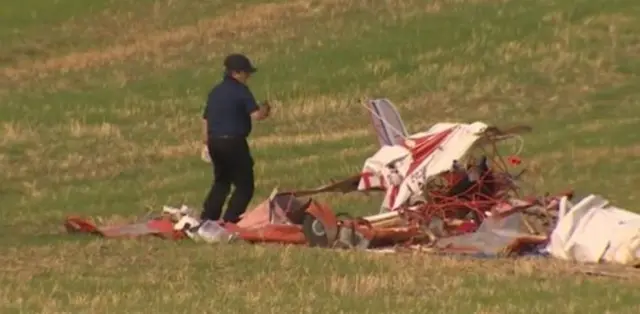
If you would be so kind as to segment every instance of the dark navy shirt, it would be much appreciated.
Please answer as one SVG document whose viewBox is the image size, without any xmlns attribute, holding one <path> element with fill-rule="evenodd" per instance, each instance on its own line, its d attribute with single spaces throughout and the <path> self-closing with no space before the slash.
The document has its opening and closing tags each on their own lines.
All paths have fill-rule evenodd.
<svg viewBox="0 0 640 314">
<path fill-rule="evenodd" d="M 252 93 L 248 87 L 229 76 L 225 75 L 222 82 L 215 86 L 209 93 L 205 109 L 202 117 L 207 120 L 208 132 L 209 137 L 231 136 L 246 137 L 249 135 L 252 129 L 252 123 L 250 114 L 258 108 L 256 101 Z"/>
</svg>

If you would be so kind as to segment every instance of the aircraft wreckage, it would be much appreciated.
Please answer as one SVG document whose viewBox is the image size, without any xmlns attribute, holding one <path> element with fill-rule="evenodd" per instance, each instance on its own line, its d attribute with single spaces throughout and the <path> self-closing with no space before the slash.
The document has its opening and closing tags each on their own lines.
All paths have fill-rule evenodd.
<svg viewBox="0 0 640 314">
<path fill-rule="evenodd" d="M 554 195 L 521 195 L 527 166 L 518 156 L 522 147 L 512 155 L 504 155 L 501 144 L 514 141 L 522 143 L 522 136 L 532 130 L 529 126 L 498 127 L 479 122 L 469 123 L 436 123 L 425 131 L 409 135 L 396 109 L 387 99 L 375 99 L 365 103 L 380 145 L 379 150 L 365 161 L 361 172 L 335 182 L 313 189 L 280 192 L 276 190 L 265 201 L 246 213 L 237 224 L 199 221 L 191 215 L 189 209 L 165 207 L 160 216 L 139 223 L 122 226 L 97 227 L 86 219 L 75 216 L 69 217 L 64 224 L 69 231 L 91 233 L 107 237 L 154 235 L 174 240 L 188 238 L 210 242 L 238 240 L 254 243 L 276 243 L 306 245 L 314 247 L 371 249 L 392 248 L 396 251 L 420 248 L 435 252 L 495 255 L 550 254 L 558 258 L 597 261 L 604 260 L 627 264 L 634 263 L 640 256 L 640 216 L 608 205 L 605 200 L 592 195 L 574 205 L 572 191 Z M 378 213 L 359 217 L 335 212 L 330 206 L 314 198 L 321 193 L 354 193 L 358 192 L 380 192 L 384 197 Z M 566 219 L 574 207 L 586 217 L 607 210 L 620 214 L 610 220 L 609 227 L 622 222 L 635 222 L 632 227 L 622 230 L 615 239 L 597 241 L 602 245 L 595 248 L 589 246 L 588 232 L 577 232 L 574 225 L 581 223 L 573 217 L 571 222 Z M 590 252 L 589 257 L 576 256 L 578 249 Z"/>
</svg>

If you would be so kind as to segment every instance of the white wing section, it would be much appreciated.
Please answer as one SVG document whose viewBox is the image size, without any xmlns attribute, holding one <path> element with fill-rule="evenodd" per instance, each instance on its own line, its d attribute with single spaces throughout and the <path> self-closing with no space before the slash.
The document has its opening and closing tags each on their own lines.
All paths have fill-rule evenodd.
<svg viewBox="0 0 640 314">
<path fill-rule="evenodd" d="M 453 123 L 437 123 L 425 132 L 414 134 L 400 144 L 391 146 L 384 146 L 375 154 L 366 160 L 362 171 L 363 177 L 359 183 L 358 190 L 366 190 L 376 188 L 386 189 L 386 194 L 383 208 L 394 210 L 401 206 L 412 197 L 422 193 L 422 186 L 431 178 L 451 169 L 454 160 L 458 160 L 465 156 L 488 126 L 480 121 L 471 124 Z"/>
</svg>

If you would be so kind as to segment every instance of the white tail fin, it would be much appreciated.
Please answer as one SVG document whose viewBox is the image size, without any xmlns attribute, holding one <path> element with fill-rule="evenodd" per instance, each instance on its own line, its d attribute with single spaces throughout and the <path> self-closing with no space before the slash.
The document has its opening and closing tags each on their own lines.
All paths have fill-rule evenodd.
<svg viewBox="0 0 640 314">
<path fill-rule="evenodd" d="M 408 133 L 402 120 L 398 112 L 392 103 L 387 99 L 374 99 L 369 101 L 365 106 L 368 110 L 371 117 L 373 126 L 375 130 L 379 142 L 381 146 L 390 145 L 395 145 L 399 144 L 408 137 Z"/>
</svg>

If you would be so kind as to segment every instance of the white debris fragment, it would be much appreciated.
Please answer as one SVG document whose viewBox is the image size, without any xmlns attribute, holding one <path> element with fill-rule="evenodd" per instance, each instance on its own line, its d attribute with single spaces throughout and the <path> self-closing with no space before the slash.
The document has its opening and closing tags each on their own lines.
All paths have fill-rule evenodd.
<svg viewBox="0 0 640 314">
<path fill-rule="evenodd" d="M 177 208 L 169 206 L 163 206 L 162 213 L 165 214 L 170 215 L 173 219 L 178 220 L 182 218 L 182 217 L 186 215 L 190 215 L 194 212 L 189 207 L 183 204 L 180 208 Z"/>
<path fill-rule="evenodd" d="M 550 241 L 546 249 L 553 257 L 565 260 L 596 263 L 614 263 L 628 265 L 640 263 L 640 215 L 614 206 L 609 205 L 609 201 L 597 195 L 589 195 L 575 205 L 571 204 L 565 196 L 560 202 L 559 220 L 550 237 Z"/>
</svg>

